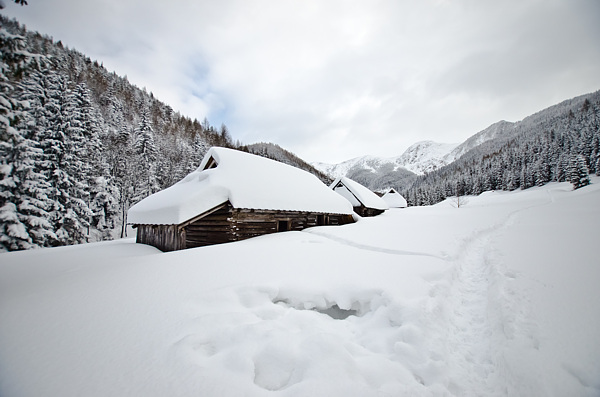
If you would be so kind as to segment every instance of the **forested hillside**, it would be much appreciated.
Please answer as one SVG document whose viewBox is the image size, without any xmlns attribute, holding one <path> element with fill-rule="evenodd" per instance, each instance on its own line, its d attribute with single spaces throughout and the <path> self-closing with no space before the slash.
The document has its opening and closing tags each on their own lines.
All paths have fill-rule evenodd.
<svg viewBox="0 0 600 397">
<path fill-rule="evenodd" d="M 496 138 L 487 141 L 465 153 L 452 163 L 435 171 L 417 178 L 411 188 L 403 192 L 410 205 L 424 205 L 433 204 L 452 196 L 475 195 L 491 190 L 507 190 L 524 189 L 534 186 L 541 186 L 552 181 L 570 181 L 576 189 L 588 183 L 587 175 L 592 172 L 600 176 L 600 91 L 568 100 L 532 115 L 517 123 L 507 124 Z"/>
<path fill-rule="evenodd" d="M 197 167 L 206 150 L 213 145 L 234 146 L 226 126 L 214 129 L 205 118 L 203 123 L 181 115 L 146 91 L 130 84 L 126 78 L 107 71 L 102 65 L 48 37 L 28 31 L 16 22 L 1 16 L 0 43 L 1 52 L 0 77 L 0 250 L 14 250 L 71 244 L 119 237 L 125 233 L 126 212 L 129 206 L 152 193 L 170 186 Z"/>
<path fill-rule="evenodd" d="M 304 170 L 311 173 L 317 177 L 327 185 L 333 182 L 333 178 L 320 171 L 294 154 L 282 148 L 277 144 L 261 142 L 242 146 L 239 149 L 264 157 L 272 159 Z"/>
</svg>

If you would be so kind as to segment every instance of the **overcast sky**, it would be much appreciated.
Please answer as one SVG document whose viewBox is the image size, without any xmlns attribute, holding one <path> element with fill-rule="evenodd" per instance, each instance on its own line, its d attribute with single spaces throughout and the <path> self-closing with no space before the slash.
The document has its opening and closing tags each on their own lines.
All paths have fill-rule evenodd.
<svg viewBox="0 0 600 397">
<path fill-rule="evenodd" d="M 170 0 L 28 0 L 29 5 L 22 7 L 7 0 L 3 14 L 15 17 L 30 29 L 49 35 L 103 63 L 108 70 L 127 76 L 130 82 L 146 89 L 181 113 L 201 121 L 206 116 L 215 127 L 225 122 L 234 138 L 246 143 L 273 141 L 308 161 L 338 162 L 366 154 L 389 157 L 399 155 L 410 145 L 423 139 L 457 144 L 498 120 L 516 121 L 563 100 L 600 89 L 600 0 L 429 0 L 407 1 L 267 0 Z"/>
</svg>

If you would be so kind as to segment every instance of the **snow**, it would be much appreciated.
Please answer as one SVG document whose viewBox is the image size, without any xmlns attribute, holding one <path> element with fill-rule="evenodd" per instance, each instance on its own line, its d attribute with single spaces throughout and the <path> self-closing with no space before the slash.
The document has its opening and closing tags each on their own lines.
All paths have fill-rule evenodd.
<svg viewBox="0 0 600 397">
<path fill-rule="evenodd" d="M 396 209 L 340 227 L 326 226 L 264 236 L 239 242 L 166 253 L 128 240 L 0 254 L 0 396 L 75 395 L 218 396 L 466 396 L 596 396 L 600 394 L 600 271 L 597 245 L 600 216 L 600 178 L 594 177 L 590 186 L 573 191 L 570 184 L 555 183 L 522 191 L 483 193 L 456 209 L 449 200 L 433 206 Z"/>
<path fill-rule="evenodd" d="M 364 186 L 346 177 L 338 177 L 329 187 L 348 200 L 352 205 L 354 207 L 360 206 L 361 204 L 368 208 L 372 208 L 376 209 L 385 210 L 389 208 L 388 204 L 373 192 Z M 341 183 L 344 187 L 338 187 L 336 186 Z"/>
<path fill-rule="evenodd" d="M 128 222 L 134 224 L 180 224 L 229 200 L 234 208 L 303 211 L 342 214 L 352 214 L 351 206 L 310 173 L 266 158 L 226 148 L 213 147 L 206 154 L 199 168 L 171 187 L 151 195 L 130 208 L 128 215 Z M 216 168 L 204 169 L 211 157 L 219 164 Z"/>
<path fill-rule="evenodd" d="M 400 194 L 393 189 L 391 189 L 383 195 L 382 198 L 388 205 L 389 207 L 394 208 L 406 208 L 407 206 L 407 202 L 405 198 Z"/>
</svg>

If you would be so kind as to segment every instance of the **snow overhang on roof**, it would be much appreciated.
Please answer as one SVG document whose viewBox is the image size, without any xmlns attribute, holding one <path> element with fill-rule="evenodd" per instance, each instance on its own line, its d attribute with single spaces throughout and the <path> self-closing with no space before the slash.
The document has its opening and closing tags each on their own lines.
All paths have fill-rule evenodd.
<svg viewBox="0 0 600 397">
<path fill-rule="evenodd" d="M 362 205 L 368 208 L 383 210 L 389 209 L 388 204 L 373 192 L 366 187 L 346 177 L 338 177 L 329 187 L 347 199 L 354 207 Z"/>
<path fill-rule="evenodd" d="M 300 211 L 337 214 L 353 214 L 352 206 L 347 201 L 331 190 L 314 175 L 299 169 L 273 160 L 227 148 L 213 147 L 206 154 L 199 168 L 174 185 L 150 196 L 131 207 L 128 213 L 128 224 L 180 224 L 196 216 L 228 201 L 236 208 L 291 211 Z"/>
</svg>

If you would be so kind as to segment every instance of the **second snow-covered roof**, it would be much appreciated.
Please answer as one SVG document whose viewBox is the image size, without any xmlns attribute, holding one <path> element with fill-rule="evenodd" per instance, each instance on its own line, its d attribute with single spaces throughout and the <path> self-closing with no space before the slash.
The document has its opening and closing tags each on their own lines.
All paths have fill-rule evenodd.
<svg viewBox="0 0 600 397">
<path fill-rule="evenodd" d="M 199 168 L 171 187 L 151 195 L 130 208 L 128 215 L 128 224 L 180 224 L 189 220 L 228 201 L 236 208 L 293 211 L 301 211 L 342 214 L 352 214 L 352 206 L 313 175 L 297 168 L 265 158 L 231 149 L 213 147 L 206 154 Z"/>
<path fill-rule="evenodd" d="M 400 194 L 393 189 L 391 189 L 383 195 L 382 198 L 391 208 L 406 208 L 407 206 L 407 202 L 405 198 Z"/>
<path fill-rule="evenodd" d="M 329 187 L 344 197 L 351 203 L 353 207 L 359 207 L 361 204 L 368 208 L 383 210 L 390 209 L 386 202 L 366 187 L 346 177 L 338 177 Z"/>
</svg>

